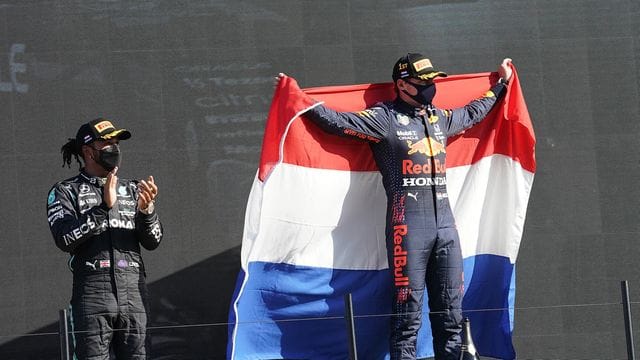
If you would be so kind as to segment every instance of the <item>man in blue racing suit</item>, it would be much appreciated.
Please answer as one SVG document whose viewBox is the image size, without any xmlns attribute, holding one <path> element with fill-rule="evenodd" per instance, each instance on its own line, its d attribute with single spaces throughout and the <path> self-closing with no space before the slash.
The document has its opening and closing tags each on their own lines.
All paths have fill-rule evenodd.
<svg viewBox="0 0 640 360">
<path fill-rule="evenodd" d="M 369 142 L 383 182 L 387 197 L 386 238 L 388 257 L 395 291 L 391 327 L 390 349 L 391 359 L 416 359 L 416 336 L 421 325 L 423 297 L 425 285 L 428 295 L 435 359 L 458 359 L 460 351 L 461 303 L 463 292 L 463 267 L 460 243 L 447 193 L 445 161 L 447 138 L 459 133 L 479 122 L 487 115 L 504 91 L 511 76 L 510 59 L 505 59 L 499 66 L 499 81 L 483 96 L 458 109 L 438 109 L 431 103 L 436 91 L 435 78 L 448 76 L 443 72 L 435 70 L 430 60 L 421 54 L 410 53 L 397 60 L 392 73 L 397 95 L 396 101 L 381 103 L 358 113 L 338 112 L 321 105 L 304 114 L 325 130 L 338 135 L 363 139 Z"/>
</svg>

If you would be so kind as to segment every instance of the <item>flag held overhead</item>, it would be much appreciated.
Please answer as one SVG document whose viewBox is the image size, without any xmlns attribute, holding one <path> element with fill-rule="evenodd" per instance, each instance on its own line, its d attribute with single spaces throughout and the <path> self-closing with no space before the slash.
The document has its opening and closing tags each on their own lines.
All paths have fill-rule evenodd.
<svg viewBox="0 0 640 360">
<path fill-rule="evenodd" d="M 393 84 L 372 84 L 315 88 L 300 90 L 294 79 L 285 76 L 276 89 L 266 125 L 260 164 L 248 201 L 242 245 L 241 270 L 230 313 L 228 357 L 233 359 L 296 358 L 347 358 L 348 336 L 344 323 L 344 294 L 352 292 L 359 357 L 369 359 L 388 359 L 389 316 L 392 303 L 392 279 L 387 262 L 384 231 L 386 199 L 379 174 L 367 143 L 338 137 L 326 133 L 300 115 L 319 101 L 338 111 L 359 111 L 380 101 L 393 99 Z M 535 171 L 535 137 L 515 70 L 506 97 L 493 109 L 484 121 L 449 141 L 447 148 L 447 180 L 450 200 L 461 239 L 465 274 L 464 310 L 473 323 L 473 338 L 480 355 L 514 360 L 515 353 L 511 340 L 515 294 L 515 262 L 522 234 L 527 205 Z M 481 96 L 496 78 L 495 72 L 452 76 L 437 79 L 438 92 L 433 102 L 441 108 L 455 108 Z M 430 327 L 425 313 L 418 341 L 418 357 L 432 356 Z M 498 309 L 493 311 L 473 311 L 482 309 Z"/>
</svg>

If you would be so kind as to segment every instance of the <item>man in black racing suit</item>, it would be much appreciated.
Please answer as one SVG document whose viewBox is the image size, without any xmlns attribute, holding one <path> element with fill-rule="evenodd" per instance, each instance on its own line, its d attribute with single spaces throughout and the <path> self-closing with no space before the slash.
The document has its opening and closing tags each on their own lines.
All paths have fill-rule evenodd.
<svg viewBox="0 0 640 360">
<path fill-rule="evenodd" d="M 338 112 L 321 105 L 303 114 L 325 130 L 338 135 L 368 140 L 381 175 L 388 199 L 386 234 L 388 260 L 395 290 L 390 343 L 391 359 L 415 359 L 417 333 L 421 325 L 423 294 L 426 285 L 428 295 L 435 359 L 458 359 L 460 351 L 461 305 L 463 290 L 463 269 L 460 242 L 447 195 L 445 162 L 447 138 L 461 132 L 482 120 L 505 90 L 512 71 L 509 65 L 511 59 L 505 59 L 499 67 L 500 80 L 482 97 L 461 108 L 444 110 L 434 107 L 431 102 L 435 94 L 434 78 L 447 75 L 434 69 L 429 59 L 420 54 L 411 53 L 400 58 L 394 66 L 393 75 L 397 96 L 394 102 L 381 103 L 358 113 Z"/>
<path fill-rule="evenodd" d="M 141 255 L 140 245 L 149 250 L 157 249 L 163 236 L 162 226 L 154 209 L 154 202 L 158 189 L 152 177 L 139 181 L 120 179 L 116 175 L 120 160 L 119 141 L 127 139 L 132 135 L 126 129 L 116 129 L 110 121 L 105 119 L 96 119 L 82 126 L 75 137 L 62 147 L 64 164 L 70 165 L 72 155 L 80 163 L 79 157 L 83 158 L 84 166 L 78 175 L 55 184 L 48 195 L 47 210 L 50 229 L 56 244 L 61 250 L 70 253 L 69 266 L 73 273 L 73 292 L 71 302 L 72 329 L 74 337 L 76 359 L 108 359 L 111 348 L 118 359 L 146 359 L 147 295 L 144 266 Z"/>
</svg>

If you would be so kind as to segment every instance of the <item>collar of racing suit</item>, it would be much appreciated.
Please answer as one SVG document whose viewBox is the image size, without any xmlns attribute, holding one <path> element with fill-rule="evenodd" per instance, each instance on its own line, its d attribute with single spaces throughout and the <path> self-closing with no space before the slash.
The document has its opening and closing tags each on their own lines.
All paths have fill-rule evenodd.
<svg viewBox="0 0 640 360">
<path fill-rule="evenodd" d="M 80 174 L 83 178 L 92 184 L 96 186 L 103 186 L 106 182 L 106 178 L 89 175 L 84 168 L 82 168 Z"/>
<path fill-rule="evenodd" d="M 414 117 L 424 115 L 425 111 L 429 112 L 433 111 L 434 107 L 430 104 L 417 107 L 407 103 L 398 97 L 395 100 L 395 109 L 409 116 Z"/>
</svg>

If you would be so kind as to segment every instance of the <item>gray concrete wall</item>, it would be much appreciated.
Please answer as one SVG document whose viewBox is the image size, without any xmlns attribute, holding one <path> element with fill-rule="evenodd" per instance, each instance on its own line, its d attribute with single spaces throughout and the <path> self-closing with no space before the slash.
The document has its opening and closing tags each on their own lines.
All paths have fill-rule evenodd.
<svg viewBox="0 0 640 360">
<path fill-rule="evenodd" d="M 66 266 L 67 255 L 56 249 L 48 230 L 44 201 L 52 183 L 76 174 L 76 167 L 63 168 L 59 149 L 81 123 L 101 115 L 132 131 L 133 138 L 123 144 L 124 162 L 119 175 L 137 179 L 153 173 L 162 191 L 157 206 L 165 226 L 165 242 L 155 253 L 144 253 L 153 300 L 152 326 L 226 323 L 228 306 L 239 265 L 239 250 L 246 199 L 257 167 L 263 127 L 272 91 L 271 77 L 281 71 L 296 77 L 303 87 L 389 81 L 392 64 L 402 54 L 413 50 L 428 54 L 436 65 L 454 74 L 494 71 L 503 56 L 514 58 L 537 135 L 537 172 L 518 261 L 514 342 L 520 359 L 625 358 L 625 350 L 619 280 L 630 280 L 632 300 L 640 300 L 639 256 L 640 98 L 640 2 L 627 0 L 595 1 L 534 0 L 530 1 L 365 1 L 251 0 L 41 1 L 0 1 L 0 170 L 0 346 L 1 359 L 52 359 L 57 357 L 57 315 L 70 299 L 71 275 Z M 227 327 L 220 325 L 205 328 L 153 329 L 155 358 L 223 359 Z M 640 314 L 635 303 L 631 311 Z"/>
</svg>

